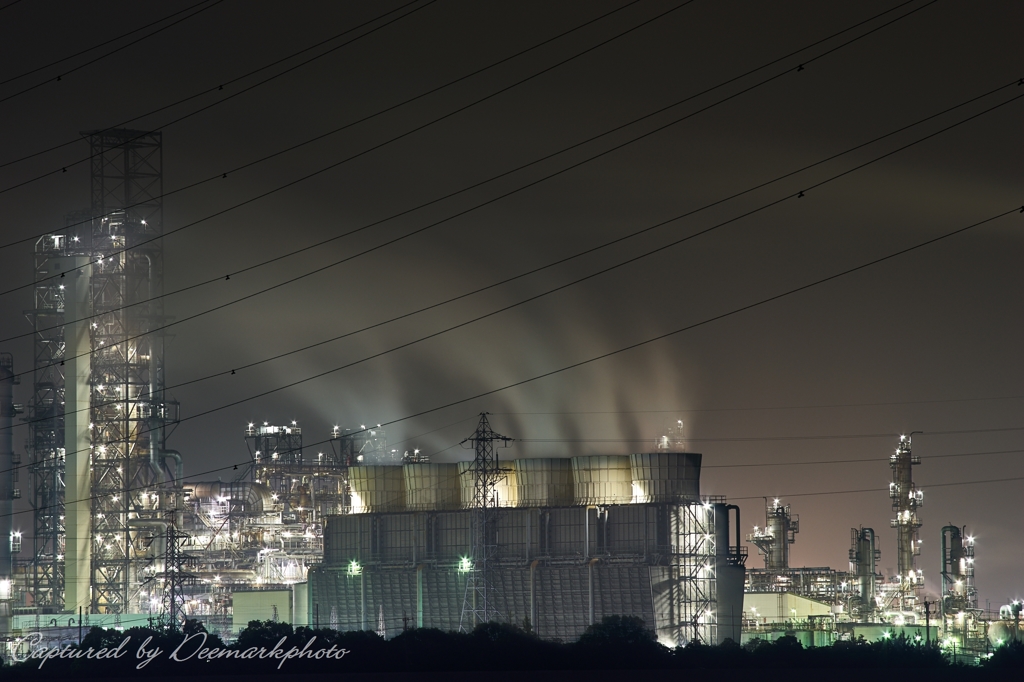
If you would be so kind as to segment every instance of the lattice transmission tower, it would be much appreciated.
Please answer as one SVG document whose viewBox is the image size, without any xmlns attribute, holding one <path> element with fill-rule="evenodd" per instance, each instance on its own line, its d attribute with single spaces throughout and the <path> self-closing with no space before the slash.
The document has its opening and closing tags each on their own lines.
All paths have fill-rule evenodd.
<svg viewBox="0 0 1024 682">
<path fill-rule="evenodd" d="M 508 470 L 500 467 L 496 449 L 510 447 L 514 439 L 496 433 L 490 426 L 487 412 L 482 412 L 475 433 L 460 444 L 465 448 L 474 450 L 473 466 L 463 474 L 474 477 L 472 509 L 472 533 L 473 543 L 471 556 L 463 560 L 460 569 L 468 574 L 463 607 L 460 619 L 460 631 L 469 631 L 478 624 L 502 619 L 502 615 L 496 607 L 500 595 L 493 585 L 492 572 L 497 552 L 497 533 L 498 501 L 495 495 L 495 485 L 508 475 Z"/>
</svg>

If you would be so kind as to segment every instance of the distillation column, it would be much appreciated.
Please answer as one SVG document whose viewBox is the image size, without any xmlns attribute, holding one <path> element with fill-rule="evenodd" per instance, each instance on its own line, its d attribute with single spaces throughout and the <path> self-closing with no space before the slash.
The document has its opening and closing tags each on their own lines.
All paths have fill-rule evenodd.
<svg viewBox="0 0 1024 682">
<path fill-rule="evenodd" d="M 942 590 L 940 612 L 944 616 L 962 611 L 977 609 L 977 594 L 974 582 L 974 538 L 966 534 L 966 528 L 949 525 L 942 528 L 941 550 L 942 564 L 941 574 L 942 578 Z"/>
<path fill-rule="evenodd" d="M 791 509 L 789 505 L 781 505 L 779 499 L 774 499 L 773 503 L 769 505 L 766 499 L 766 524 L 763 530 L 755 526 L 754 532 L 747 535 L 747 541 L 756 546 L 760 554 L 764 556 L 765 567 L 766 571 L 783 572 L 789 568 L 790 545 L 795 542 L 795 535 L 799 530 L 799 516 L 791 515 Z"/>
<path fill-rule="evenodd" d="M 894 454 L 890 456 L 890 463 L 893 473 L 893 480 L 890 484 L 890 495 L 896 516 L 891 522 L 891 526 L 897 530 L 898 587 L 899 611 L 911 610 L 916 603 L 918 590 L 923 586 L 923 577 L 921 571 L 915 568 L 915 558 L 920 552 L 920 541 L 918 537 L 918 529 L 922 526 L 916 510 L 923 504 L 923 491 L 917 490 L 913 481 L 912 472 L 913 465 L 920 464 L 920 457 L 912 455 L 911 436 L 901 436 L 899 446 Z"/>
<path fill-rule="evenodd" d="M 881 551 L 877 549 L 875 531 L 871 528 L 854 529 L 851 532 L 851 548 L 849 554 L 851 580 L 856 580 L 857 597 L 854 611 L 857 616 L 863 620 L 869 620 L 877 607 L 875 596 L 876 590 L 876 567 Z"/>
</svg>

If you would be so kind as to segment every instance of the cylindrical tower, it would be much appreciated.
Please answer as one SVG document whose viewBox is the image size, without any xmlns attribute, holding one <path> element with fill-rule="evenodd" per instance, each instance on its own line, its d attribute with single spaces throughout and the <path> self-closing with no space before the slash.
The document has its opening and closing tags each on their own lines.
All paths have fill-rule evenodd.
<svg viewBox="0 0 1024 682">
<path fill-rule="evenodd" d="M 912 472 L 913 465 L 920 464 L 920 457 L 912 455 L 911 436 L 901 436 L 899 445 L 894 454 L 890 456 L 890 463 L 893 473 L 893 480 L 890 484 L 890 495 L 896 516 L 891 522 L 891 526 L 897 530 L 897 553 L 899 588 L 899 611 L 911 610 L 917 599 L 917 592 L 923 585 L 923 577 L 921 571 L 916 569 L 915 558 L 920 552 L 920 541 L 918 537 L 918 529 L 922 526 L 916 510 L 923 504 L 923 492 L 917 489 L 913 481 Z"/>
<path fill-rule="evenodd" d="M 974 580 L 974 544 L 973 537 L 966 534 L 966 530 L 956 526 L 949 525 L 942 528 L 941 545 L 941 575 L 942 579 L 940 608 L 943 616 L 958 612 L 977 608 L 977 596 Z"/>
<path fill-rule="evenodd" d="M 766 499 L 766 522 L 763 530 L 755 526 L 753 533 L 747 535 L 747 541 L 755 545 L 764 557 L 765 569 L 771 571 L 784 571 L 789 568 L 790 545 L 795 542 L 795 535 L 799 530 L 799 516 L 791 515 L 790 505 L 781 505 L 779 499 L 775 499 L 770 505 Z"/>
<path fill-rule="evenodd" d="M 854 529 L 851 532 L 851 548 L 849 554 L 851 579 L 856 581 L 857 594 L 853 610 L 862 619 L 869 618 L 876 608 L 875 590 L 876 584 L 876 567 L 881 551 L 877 549 L 875 531 L 871 528 Z"/>
</svg>

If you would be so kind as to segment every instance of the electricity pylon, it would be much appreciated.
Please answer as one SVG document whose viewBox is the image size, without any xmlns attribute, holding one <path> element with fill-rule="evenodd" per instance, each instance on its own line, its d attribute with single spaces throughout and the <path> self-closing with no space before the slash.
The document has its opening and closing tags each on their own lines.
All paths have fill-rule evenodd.
<svg viewBox="0 0 1024 682">
<path fill-rule="evenodd" d="M 497 527 L 498 501 L 495 495 L 495 485 L 507 476 L 509 470 L 500 468 L 496 447 L 509 447 L 514 440 L 494 432 L 489 423 L 487 413 L 482 412 L 475 433 L 461 443 L 465 448 L 475 450 L 473 466 L 462 475 L 474 476 L 474 482 L 471 521 L 473 542 L 471 556 L 461 559 L 459 570 L 468 574 L 459 631 L 467 632 L 479 624 L 501 619 L 501 615 L 497 608 L 499 593 L 494 587 L 491 578 L 492 565 L 497 554 Z"/>
</svg>

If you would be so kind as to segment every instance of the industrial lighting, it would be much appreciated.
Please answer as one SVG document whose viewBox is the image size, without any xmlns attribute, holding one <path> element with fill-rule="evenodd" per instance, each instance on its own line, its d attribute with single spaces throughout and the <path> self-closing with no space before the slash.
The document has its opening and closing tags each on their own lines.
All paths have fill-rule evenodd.
<svg viewBox="0 0 1024 682">
<path fill-rule="evenodd" d="M 348 573 L 350 575 L 361 575 L 362 568 L 358 562 L 354 559 L 349 562 Z"/>
<path fill-rule="evenodd" d="M 466 557 L 461 557 L 458 566 L 458 571 L 462 573 L 468 572 L 472 570 L 472 562 L 470 558 Z"/>
</svg>

